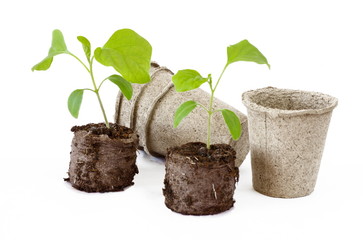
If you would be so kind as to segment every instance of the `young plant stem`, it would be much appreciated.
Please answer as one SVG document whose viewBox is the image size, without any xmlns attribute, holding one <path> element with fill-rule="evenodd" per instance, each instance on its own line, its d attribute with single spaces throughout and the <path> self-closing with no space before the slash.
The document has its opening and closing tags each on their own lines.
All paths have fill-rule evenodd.
<svg viewBox="0 0 363 240">
<path fill-rule="evenodd" d="M 94 55 L 89 62 L 89 68 L 76 56 L 73 54 L 69 52 L 67 53 L 72 56 L 78 60 L 86 69 L 89 73 L 91 77 L 93 86 L 94 87 L 94 91 L 92 91 L 96 94 L 102 113 L 104 118 L 105 124 L 107 128 L 110 128 L 104 108 L 99 94 L 99 88 L 97 88 L 94 77 L 93 70 L 93 65 Z"/>
<path fill-rule="evenodd" d="M 222 71 L 222 72 L 219 77 L 215 86 L 213 87 L 212 83 L 212 79 L 210 75 L 207 77 L 209 78 L 208 81 L 210 87 L 211 93 L 209 104 L 209 107 L 207 112 L 208 114 L 207 134 L 207 149 L 210 149 L 211 141 L 211 130 L 212 116 L 214 112 L 213 106 L 214 98 L 214 94 L 219 83 L 228 65 L 229 64 L 226 64 Z"/>
<path fill-rule="evenodd" d="M 105 124 L 107 128 L 110 128 L 104 108 L 99 94 L 99 88 L 97 88 L 94 77 L 93 70 L 93 63 L 94 57 L 92 57 L 90 63 L 90 72 L 89 70 L 91 77 L 92 81 L 99 104 L 104 118 Z"/>
<path fill-rule="evenodd" d="M 214 92 L 212 84 L 212 79 L 210 76 L 208 82 L 211 90 L 211 94 L 209 103 L 208 112 L 207 110 L 208 116 L 207 133 L 207 149 L 210 149 L 211 141 L 211 123 L 213 111 L 213 104 L 214 96 Z"/>
</svg>

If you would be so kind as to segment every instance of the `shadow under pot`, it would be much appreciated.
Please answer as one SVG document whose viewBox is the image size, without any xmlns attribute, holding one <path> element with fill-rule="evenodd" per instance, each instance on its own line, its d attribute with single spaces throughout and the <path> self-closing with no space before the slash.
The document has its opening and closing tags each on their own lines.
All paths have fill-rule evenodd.
<svg viewBox="0 0 363 240">
<path fill-rule="evenodd" d="M 71 147 L 69 171 L 68 173 L 69 177 L 67 180 L 76 189 L 88 192 L 103 192 L 120 191 L 129 186 L 133 185 L 134 175 L 139 172 L 136 163 L 136 152 L 138 145 L 138 136 L 129 128 L 110 123 L 110 128 L 108 128 L 102 123 L 97 124 L 89 124 L 81 126 L 74 126 L 71 130 L 74 134 Z"/>
<path fill-rule="evenodd" d="M 317 178 L 326 138 L 329 124 L 333 109 L 337 106 L 338 100 L 331 96 L 316 92 L 282 89 L 269 87 L 243 93 L 242 100 L 248 111 L 248 116 L 252 171 L 253 175 L 253 186 L 256 191 L 269 196 L 283 198 L 293 198 L 306 196 L 313 192 Z"/>
<path fill-rule="evenodd" d="M 186 215 L 209 215 L 223 212 L 233 207 L 234 203 L 233 194 L 234 196 L 235 185 L 238 181 L 239 171 L 235 164 L 236 152 L 230 145 L 224 144 L 219 144 L 211 145 L 211 148 L 207 151 L 206 144 L 198 142 L 192 142 L 181 146 L 168 149 L 167 153 L 165 166 L 166 172 L 164 182 L 165 185 L 163 191 L 166 206 L 173 211 Z"/>
</svg>

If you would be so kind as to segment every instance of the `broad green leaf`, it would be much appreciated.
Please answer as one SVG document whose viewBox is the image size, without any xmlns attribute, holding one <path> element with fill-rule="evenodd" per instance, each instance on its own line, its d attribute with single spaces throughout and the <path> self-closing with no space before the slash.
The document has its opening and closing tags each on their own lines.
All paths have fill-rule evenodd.
<svg viewBox="0 0 363 240">
<path fill-rule="evenodd" d="M 128 29 L 122 29 L 115 32 L 102 48 L 97 48 L 94 53 L 97 61 L 106 66 L 111 66 L 122 75 L 124 79 L 132 83 L 138 83 L 142 84 L 150 81 L 150 77 L 149 73 L 152 49 L 152 48 L 148 41 L 132 30 Z"/>
<path fill-rule="evenodd" d="M 81 41 L 83 49 L 88 61 L 89 62 L 90 62 L 91 54 L 91 45 L 89 41 L 86 37 L 80 36 L 77 37 L 77 38 L 80 43 Z"/>
<path fill-rule="evenodd" d="M 62 32 L 59 30 L 54 30 L 52 34 L 52 44 L 48 52 L 48 56 L 45 58 L 40 62 L 34 66 L 32 67 L 32 71 L 37 70 L 47 70 L 51 66 L 53 59 L 53 57 L 59 54 L 68 53 L 68 52 L 64 39 Z"/>
<path fill-rule="evenodd" d="M 227 48 L 227 54 L 228 58 L 227 65 L 239 61 L 247 61 L 254 62 L 260 64 L 266 64 L 270 69 L 270 66 L 267 60 L 263 54 L 254 46 L 247 40 L 244 40 L 236 44 L 232 45 Z"/>
<path fill-rule="evenodd" d="M 45 70 L 49 69 L 49 68 L 51 65 L 53 61 L 53 57 L 47 57 L 40 62 L 32 67 L 32 71 L 36 70 L 39 71 Z"/>
<path fill-rule="evenodd" d="M 56 29 L 56 30 L 53 31 L 52 38 L 52 44 L 48 54 L 54 56 L 62 53 L 66 53 L 67 51 L 67 47 L 65 43 L 63 35 L 61 31 Z"/>
<path fill-rule="evenodd" d="M 233 112 L 227 109 L 222 109 L 220 110 L 223 116 L 225 122 L 229 130 L 231 135 L 234 140 L 238 140 L 241 135 L 242 131 L 241 124 L 239 119 L 237 115 Z"/>
<path fill-rule="evenodd" d="M 78 118 L 78 116 L 79 112 L 83 97 L 83 94 L 84 90 L 82 89 L 78 89 L 74 91 L 70 94 L 70 95 L 68 99 L 68 109 L 71 114 L 74 118 Z"/>
<path fill-rule="evenodd" d="M 197 71 L 189 69 L 184 69 L 186 70 L 179 70 L 174 76 L 173 74 L 172 80 L 175 86 L 175 90 L 178 92 L 183 92 L 195 89 L 197 88 L 204 83 L 208 81 L 208 78 L 203 78 Z"/>
<path fill-rule="evenodd" d="M 176 111 L 174 117 L 174 128 L 176 128 L 180 123 L 188 114 L 194 110 L 194 109 L 198 104 L 194 101 L 187 101 L 180 105 Z"/>
<path fill-rule="evenodd" d="M 112 82 L 118 86 L 124 96 L 129 100 L 131 99 L 133 93 L 133 89 L 131 83 L 127 81 L 119 75 L 112 75 L 107 78 L 108 79 Z"/>
</svg>

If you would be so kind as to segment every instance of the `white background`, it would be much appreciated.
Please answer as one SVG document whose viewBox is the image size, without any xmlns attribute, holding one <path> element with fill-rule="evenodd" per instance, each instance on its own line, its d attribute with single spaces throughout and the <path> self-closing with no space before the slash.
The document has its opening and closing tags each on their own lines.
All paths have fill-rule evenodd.
<svg viewBox="0 0 363 240">
<path fill-rule="evenodd" d="M 188 1 L 121 1 L 68 1 L 13 0 L 0 2 L 0 104 L 1 108 L 0 181 L 0 239 L 109 239 L 229 239 L 363 239 L 363 192 L 362 124 L 363 36 L 363 8 L 359 0 L 249 1 Z M 79 119 L 73 119 L 68 112 L 66 102 L 69 93 L 77 88 L 91 87 L 87 72 L 70 56 L 57 56 L 47 72 L 31 72 L 31 67 L 45 57 L 50 46 L 52 30 L 56 28 L 63 31 L 69 50 L 83 57 L 80 43 L 76 41 L 76 36 L 83 35 L 89 38 L 94 47 L 102 46 L 116 29 L 131 28 L 147 39 L 153 46 L 153 60 L 173 70 L 193 68 L 205 75 L 209 73 L 218 76 L 226 61 L 226 47 L 246 38 L 265 55 L 271 64 L 271 71 L 265 66 L 252 63 L 235 63 L 229 67 L 215 95 L 245 113 L 245 109 L 240 100 L 242 92 L 260 87 L 271 86 L 323 92 L 337 97 L 340 103 L 333 113 L 317 184 L 313 195 L 297 199 L 275 199 L 256 193 L 252 187 L 249 154 L 240 169 L 241 176 L 235 194 L 235 207 L 226 213 L 203 217 L 183 216 L 172 212 L 164 206 L 162 193 L 164 170 L 163 163 L 140 152 L 138 161 L 140 172 L 135 179 L 135 185 L 123 192 L 100 194 L 88 194 L 75 190 L 63 181 L 68 167 L 72 125 L 103 121 L 94 95 L 85 94 Z M 101 93 L 109 116 L 112 120 L 117 89 L 106 83 Z M 98 80 L 114 72 L 97 64 L 95 69 Z"/>
</svg>

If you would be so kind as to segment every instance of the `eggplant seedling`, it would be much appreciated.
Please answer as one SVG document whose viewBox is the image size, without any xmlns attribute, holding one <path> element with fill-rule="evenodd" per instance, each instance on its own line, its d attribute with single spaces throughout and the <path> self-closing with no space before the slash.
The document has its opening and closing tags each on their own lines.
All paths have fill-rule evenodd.
<svg viewBox="0 0 363 240">
<path fill-rule="evenodd" d="M 68 109 L 73 117 L 78 118 L 79 112 L 83 97 L 84 91 L 90 91 L 96 94 L 104 119 L 105 124 L 109 129 L 109 123 L 99 93 L 100 89 L 104 82 L 108 80 L 116 85 L 127 99 L 131 99 L 133 92 L 131 83 L 136 83 L 143 84 L 150 81 L 150 77 L 149 73 L 152 48 L 148 41 L 130 29 L 122 29 L 115 32 L 109 39 L 103 47 L 96 48 L 92 56 L 91 45 L 88 39 L 82 36 L 77 37 L 78 41 L 82 44 L 87 61 L 86 63 L 68 50 L 61 30 L 53 30 L 52 43 L 47 57 L 33 67 L 31 71 L 38 70 L 47 70 L 51 65 L 55 56 L 61 54 L 67 54 L 75 58 L 86 69 L 90 76 L 93 88 L 87 88 L 74 90 L 70 95 L 68 99 Z M 93 67 L 94 59 L 105 66 L 111 66 L 120 74 L 115 74 L 105 78 L 97 86 L 94 76 Z"/>
<path fill-rule="evenodd" d="M 211 93 L 208 107 L 192 100 L 188 101 L 181 104 L 177 109 L 174 116 L 174 127 L 176 128 L 184 118 L 198 106 L 205 110 L 208 114 L 207 127 L 207 142 L 206 140 L 207 149 L 210 149 L 211 141 L 211 122 L 213 113 L 221 112 L 222 115 L 231 135 L 234 140 L 238 140 L 242 132 L 240 121 L 236 114 L 232 111 L 227 109 L 214 109 L 213 106 L 215 92 L 224 73 L 228 66 L 232 63 L 240 61 L 245 61 L 254 62 L 260 64 L 266 64 L 270 69 L 270 66 L 267 60 L 261 52 L 247 40 L 244 40 L 236 44 L 227 47 L 227 62 L 214 86 L 212 76 L 210 73 L 207 77 L 202 77 L 200 73 L 195 70 L 190 69 L 180 70 L 171 78 L 175 86 L 175 90 L 178 92 L 190 91 L 199 87 L 204 83 L 208 83 Z"/>
</svg>

